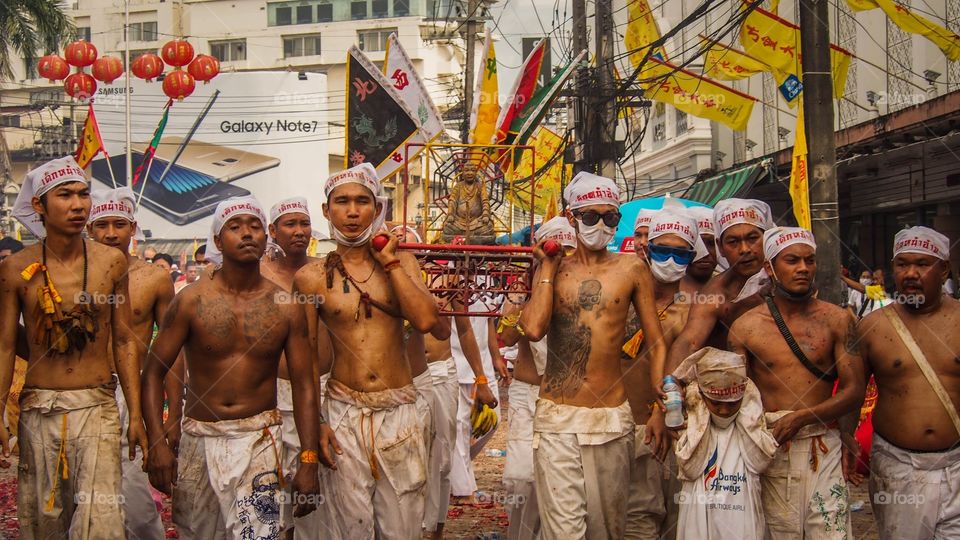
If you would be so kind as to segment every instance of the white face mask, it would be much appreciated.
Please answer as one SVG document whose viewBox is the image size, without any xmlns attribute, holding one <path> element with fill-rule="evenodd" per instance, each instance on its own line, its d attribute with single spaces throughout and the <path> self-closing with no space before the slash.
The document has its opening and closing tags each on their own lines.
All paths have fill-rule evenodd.
<svg viewBox="0 0 960 540">
<path fill-rule="evenodd" d="M 710 412 L 711 422 L 719 428 L 724 429 L 728 427 L 734 423 L 738 417 L 739 411 L 738 412 L 729 417 L 722 417 Z"/>
<path fill-rule="evenodd" d="M 682 278 L 686 273 L 687 265 L 681 265 L 671 258 L 664 262 L 650 261 L 651 270 L 654 277 L 658 282 L 667 284 L 676 282 Z"/>
<path fill-rule="evenodd" d="M 356 247 L 361 245 L 368 241 L 371 237 L 374 229 L 373 224 L 367 227 L 361 235 L 354 239 L 347 238 L 344 234 L 334 227 L 333 223 L 328 221 L 330 236 L 334 239 L 336 243 L 349 247 Z"/>
<path fill-rule="evenodd" d="M 863 278 L 859 280 L 860 284 L 867 286 L 872 284 L 872 279 L 867 278 Z"/>
<path fill-rule="evenodd" d="M 601 220 L 592 226 L 587 226 L 582 221 L 578 221 L 578 231 L 577 235 L 579 239 L 588 250 L 593 251 L 598 251 L 606 248 L 606 247 L 613 238 L 616 232 L 616 228 L 607 227 Z"/>
</svg>

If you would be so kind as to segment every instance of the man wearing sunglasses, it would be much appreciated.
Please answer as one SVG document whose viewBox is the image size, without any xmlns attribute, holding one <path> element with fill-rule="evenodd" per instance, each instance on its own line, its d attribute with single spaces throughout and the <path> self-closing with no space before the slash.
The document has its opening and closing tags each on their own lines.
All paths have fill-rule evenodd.
<svg viewBox="0 0 960 540">
<path fill-rule="evenodd" d="M 638 257 L 625 257 L 606 251 L 619 221 L 619 190 L 612 180 L 581 171 L 563 192 L 577 237 L 577 250 L 571 257 L 545 255 L 542 241 L 533 252 L 540 263 L 534 277 L 532 294 L 519 319 L 518 330 L 535 343 L 548 334 L 548 355 L 534 418 L 534 467 L 539 508 L 544 538 L 623 538 L 629 489 L 629 467 L 634 455 L 634 423 L 623 382 L 620 357 L 630 305 L 638 312 L 650 346 L 650 358 L 663 363 L 665 350 L 653 294 L 653 281 L 647 263 Z"/>
<path fill-rule="evenodd" d="M 676 472 L 676 462 L 664 421 L 664 413 L 657 407 L 650 407 L 656 401 L 656 392 L 650 377 L 650 363 L 646 353 L 650 351 L 639 316 L 631 315 L 627 325 L 627 343 L 623 346 L 624 381 L 636 425 L 635 458 L 631 463 L 630 497 L 628 507 L 626 538 L 658 538 L 662 530 L 669 535 L 676 530 L 678 512 L 674 496 L 680 488 Z M 686 324 L 690 303 L 680 292 L 680 281 L 686 274 L 687 267 L 698 254 L 706 251 L 699 238 L 697 220 L 683 208 L 665 208 L 655 214 L 649 223 L 646 251 L 653 277 L 657 313 L 663 332 L 664 345 L 667 349 Z"/>
<path fill-rule="evenodd" d="M 683 360 L 704 346 L 711 346 L 722 349 L 726 349 L 728 329 L 738 317 L 762 302 L 759 292 L 767 275 L 762 273 L 764 260 L 762 234 L 773 225 L 770 208 L 765 202 L 751 199 L 726 199 L 717 203 L 714 212 L 714 221 L 719 231 L 719 253 L 731 264 L 727 270 L 711 279 L 694 298 L 695 302 L 691 306 L 687 324 L 671 345 L 667 359 L 666 367 L 653 365 L 652 372 L 656 386 L 662 388 L 662 375 L 672 373 Z"/>
<path fill-rule="evenodd" d="M 763 507 L 770 535 L 774 540 L 800 538 L 849 538 L 851 528 L 845 472 L 857 454 L 844 451 L 836 420 L 859 410 L 865 391 L 864 365 L 859 351 L 855 317 L 840 307 L 815 298 L 816 244 L 810 230 L 794 227 L 776 227 L 764 233 L 765 266 L 774 283 L 772 294 L 764 298 L 765 303 L 753 308 L 735 321 L 729 331 L 729 349 L 748 358 L 750 377 L 761 393 L 766 420 L 779 447 L 770 465 L 761 477 Z M 851 438 L 846 441 L 848 448 L 857 446 Z"/>
</svg>

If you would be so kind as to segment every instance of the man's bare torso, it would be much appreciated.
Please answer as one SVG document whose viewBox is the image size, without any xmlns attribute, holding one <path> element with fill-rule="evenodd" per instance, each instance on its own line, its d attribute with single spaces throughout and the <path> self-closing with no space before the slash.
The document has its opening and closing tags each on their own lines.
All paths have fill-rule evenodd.
<svg viewBox="0 0 960 540">
<path fill-rule="evenodd" d="M 609 254 L 589 267 L 573 259 L 564 259 L 555 278 L 552 316 L 547 337 L 550 351 L 541 385 L 541 396 L 558 403 L 587 407 L 617 407 L 626 399 L 621 377 L 620 352 L 623 343 L 627 314 L 632 302 L 636 280 L 636 258 Z"/>
<path fill-rule="evenodd" d="M 283 265 L 279 259 L 269 259 L 265 258 L 261 260 L 260 268 L 262 276 L 271 281 L 288 293 L 292 292 L 295 275 L 299 268 L 294 269 Z M 286 380 L 290 379 L 289 371 L 287 365 L 285 356 L 282 354 L 280 362 L 278 374 L 279 378 Z M 308 257 L 308 263 L 318 261 L 316 257 Z"/>
<path fill-rule="evenodd" d="M 129 268 L 129 285 L 133 331 L 138 342 L 138 348 L 147 349 L 152 339 L 154 323 L 159 323 L 155 319 L 157 304 L 161 299 L 163 289 L 168 289 L 172 297 L 173 286 L 168 273 L 162 269 L 135 258 Z"/>
<path fill-rule="evenodd" d="M 780 333 L 767 306 L 761 305 L 749 311 L 737 319 L 731 330 L 746 348 L 749 375 L 759 389 L 765 411 L 797 410 L 812 407 L 832 396 L 833 382 L 819 379 L 801 363 L 793 353 Z M 784 312 L 784 319 L 804 354 L 820 370 L 827 373 L 835 373 L 835 347 L 841 335 L 836 326 L 844 321 L 852 323 L 845 311 L 838 307 L 812 298 L 803 313 L 792 315 Z M 857 349 L 854 342 L 851 347 Z"/>
<path fill-rule="evenodd" d="M 878 391 L 878 400 L 873 415 L 873 426 L 877 433 L 894 444 L 906 448 L 925 451 L 945 449 L 957 443 L 960 439 L 946 411 L 884 313 L 880 310 L 869 314 L 860 324 L 864 356 L 874 375 Z M 910 315 L 907 307 L 900 310 L 902 320 L 915 339 L 955 405 L 960 403 L 960 303 L 945 296 L 941 309 L 930 315 Z M 883 309 L 895 309 L 891 306 Z"/>
<path fill-rule="evenodd" d="M 649 361 L 642 351 L 635 359 L 621 352 L 624 385 L 631 408 L 636 423 L 646 423 L 650 415 L 650 404 L 657 399 L 650 377 L 650 366 Z M 668 305 L 657 305 L 657 312 L 660 316 L 660 321 L 665 346 L 669 348 L 686 323 L 690 308 L 689 304 L 675 302 Z M 642 326 L 636 313 L 631 309 L 631 315 L 627 325 L 626 339 L 629 340 Z"/>
<path fill-rule="evenodd" d="M 723 273 L 712 278 L 699 292 L 695 297 L 697 302 L 712 303 L 717 311 L 717 323 L 714 327 L 707 342 L 704 346 L 710 346 L 724 350 L 727 349 L 727 335 L 730 328 L 737 319 L 755 307 L 760 305 L 764 302 L 758 293 L 734 303 L 742 288 L 742 283 L 736 279 L 732 269 Z"/>
<path fill-rule="evenodd" d="M 331 336 L 334 355 L 331 377 L 356 391 L 371 392 L 403 387 L 412 383 L 411 368 L 406 358 L 403 336 L 403 319 L 386 313 L 371 305 L 371 317 L 367 319 L 360 293 L 354 285 L 346 282 L 339 271 L 333 270 L 332 288 L 327 288 L 324 261 L 307 264 L 301 271 L 304 281 L 309 287 L 303 293 L 323 295 L 324 300 L 318 308 L 322 326 L 326 326 Z M 363 268 L 354 268 L 344 262 L 348 271 L 371 298 L 385 305 L 396 314 L 400 314 L 400 307 L 386 273 L 374 260 L 368 260 Z M 401 260 L 412 256 L 401 252 Z"/>
<path fill-rule="evenodd" d="M 115 284 L 126 270 L 126 262 L 122 253 L 115 249 L 86 240 L 87 258 L 87 292 L 97 309 L 95 340 L 87 343 L 83 351 L 62 355 L 46 349 L 38 330 L 37 307 L 38 289 L 44 285 L 42 272 L 37 272 L 28 283 L 18 275 L 29 264 L 42 261 L 40 243 L 30 246 L 5 260 L 4 277 L 16 281 L 30 349 L 29 365 L 24 386 L 51 389 L 74 389 L 95 387 L 108 383 L 112 377 L 110 338 L 112 318 L 111 303 L 122 300 L 115 296 Z M 71 311 L 81 298 L 84 269 L 83 255 L 65 264 L 49 253 L 47 263 L 53 285 L 62 297 L 61 311 L 66 314 Z"/>
<path fill-rule="evenodd" d="M 189 317 L 190 329 L 185 348 L 189 381 L 185 411 L 186 416 L 203 421 L 245 418 L 276 407 L 276 381 L 279 359 L 288 335 L 291 317 L 301 315 L 293 304 L 276 304 L 275 299 L 281 288 L 265 278 L 254 291 L 239 293 L 227 290 L 216 277 L 209 279 L 205 277 L 181 292 L 181 297 L 168 310 L 167 317 Z"/>
</svg>

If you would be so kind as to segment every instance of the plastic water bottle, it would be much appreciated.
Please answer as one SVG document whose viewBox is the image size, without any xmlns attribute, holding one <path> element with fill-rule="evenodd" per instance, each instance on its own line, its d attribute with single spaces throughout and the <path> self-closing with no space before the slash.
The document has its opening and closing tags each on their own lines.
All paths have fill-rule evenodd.
<svg viewBox="0 0 960 540">
<path fill-rule="evenodd" d="M 663 380 L 663 389 L 667 396 L 665 401 L 666 411 L 665 423 L 667 427 L 680 427 L 683 423 L 683 403 L 679 384 L 672 375 L 666 375 Z"/>
<path fill-rule="evenodd" d="M 500 449 L 492 448 L 486 450 L 486 455 L 490 457 L 506 457 L 506 451 Z"/>
</svg>

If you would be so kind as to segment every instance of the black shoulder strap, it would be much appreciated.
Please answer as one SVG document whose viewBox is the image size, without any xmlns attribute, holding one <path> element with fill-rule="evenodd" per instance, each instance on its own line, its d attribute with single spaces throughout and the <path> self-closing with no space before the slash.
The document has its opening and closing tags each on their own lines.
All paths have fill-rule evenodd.
<svg viewBox="0 0 960 540">
<path fill-rule="evenodd" d="M 806 357 L 787 326 L 779 310 L 771 296 L 765 296 L 765 300 L 773 318 L 781 334 L 791 350 L 804 367 L 818 378 L 830 382 L 836 381 L 837 375 L 823 372 Z"/>
<path fill-rule="evenodd" d="M 872 308 L 873 299 L 869 299 L 864 292 L 860 308 L 857 314 L 858 319 L 862 319 L 865 311 L 869 304 Z"/>
</svg>

